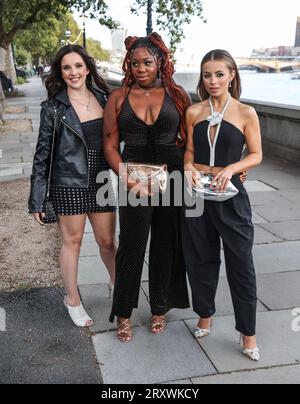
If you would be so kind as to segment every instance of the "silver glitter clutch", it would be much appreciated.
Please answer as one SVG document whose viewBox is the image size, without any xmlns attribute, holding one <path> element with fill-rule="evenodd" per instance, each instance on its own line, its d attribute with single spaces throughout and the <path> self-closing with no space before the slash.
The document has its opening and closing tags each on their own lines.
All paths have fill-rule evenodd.
<svg viewBox="0 0 300 404">
<path fill-rule="evenodd" d="M 199 186 L 197 187 L 193 186 L 192 191 L 193 198 L 200 197 L 208 201 L 223 202 L 236 196 L 239 192 L 237 188 L 233 185 L 231 181 L 229 183 L 225 191 L 223 192 L 216 191 L 210 188 L 214 178 L 212 175 L 204 175 L 201 179 Z"/>
<path fill-rule="evenodd" d="M 127 173 L 134 181 L 139 182 L 150 184 L 152 189 L 158 189 L 161 193 L 165 192 L 167 188 L 168 176 L 167 165 L 156 165 L 136 163 L 127 163 L 126 165 Z"/>
</svg>

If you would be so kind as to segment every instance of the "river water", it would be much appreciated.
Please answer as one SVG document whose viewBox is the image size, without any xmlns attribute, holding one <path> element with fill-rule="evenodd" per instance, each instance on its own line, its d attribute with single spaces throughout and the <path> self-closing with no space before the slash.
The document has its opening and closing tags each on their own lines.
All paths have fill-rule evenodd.
<svg viewBox="0 0 300 404">
<path fill-rule="evenodd" d="M 243 87 L 242 98 L 252 100 L 263 101 L 288 105 L 299 106 L 300 108 L 300 80 L 292 80 L 294 73 L 275 73 L 271 74 L 267 73 L 259 73 L 247 71 L 241 71 L 242 89 Z M 199 73 L 180 73 L 175 73 L 175 80 L 189 91 L 195 92 L 199 78 Z"/>
</svg>

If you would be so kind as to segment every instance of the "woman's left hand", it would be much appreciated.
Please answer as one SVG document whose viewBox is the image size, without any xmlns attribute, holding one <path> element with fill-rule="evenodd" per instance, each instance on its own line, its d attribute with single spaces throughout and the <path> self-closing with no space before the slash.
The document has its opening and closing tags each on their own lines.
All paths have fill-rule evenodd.
<svg viewBox="0 0 300 404">
<path fill-rule="evenodd" d="M 249 172 L 245 171 L 241 173 L 240 174 L 240 180 L 243 184 L 244 183 L 247 181 L 248 177 L 248 173 Z"/>
<path fill-rule="evenodd" d="M 211 188 L 215 190 L 220 192 L 224 192 L 226 189 L 234 174 L 234 171 L 232 167 L 230 166 L 229 166 L 225 168 L 219 173 L 215 176 L 211 186 Z"/>
</svg>

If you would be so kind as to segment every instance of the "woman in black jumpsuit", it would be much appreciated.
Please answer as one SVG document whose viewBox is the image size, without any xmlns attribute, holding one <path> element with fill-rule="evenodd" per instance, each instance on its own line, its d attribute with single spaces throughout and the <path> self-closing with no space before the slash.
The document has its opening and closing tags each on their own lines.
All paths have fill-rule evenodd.
<svg viewBox="0 0 300 404">
<path fill-rule="evenodd" d="M 256 279 L 252 253 L 254 235 L 251 208 L 248 196 L 238 174 L 260 164 L 262 160 L 261 138 L 259 124 L 256 113 L 251 107 L 242 104 L 238 101 L 241 91 L 239 73 L 234 61 L 227 51 L 216 50 L 209 53 L 203 60 L 199 89 L 202 102 L 191 107 L 187 113 L 188 139 L 185 161 L 185 170 L 193 172 L 195 179 L 198 171 L 214 176 L 216 189 L 224 191 L 230 179 L 240 192 L 235 197 L 225 202 L 205 201 L 202 217 L 189 218 L 185 215 L 183 221 L 183 248 L 193 295 L 194 310 L 200 317 L 195 336 L 199 338 L 209 336 L 212 317 L 215 313 L 215 298 L 219 277 L 220 268 L 221 238 L 223 242 L 227 274 L 233 301 L 237 329 L 243 338 L 243 353 L 253 360 L 259 360 L 259 353 L 256 343 L 256 310 L 257 302 Z M 245 143 L 247 143 L 249 154 L 241 161 Z"/>
<path fill-rule="evenodd" d="M 146 38 L 128 38 L 126 42 L 128 53 L 124 66 L 126 78 L 123 88 L 116 90 L 109 99 L 105 113 L 105 125 L 111 125 L 110 129 L 106 128 L 106 135 L 104 145 L 106 159 L 116 173 L 122 177 L 122 162 L 129 162 L 159 164 L 167 164 L 169 172 L 178 171 L 183 172 L 183 163 L 184 149 L 177 144 L 179 140 L 178 135 L 183 120 L 185 108 L 190 104 L 188 95 L 172 81 L 172 76 L 167 69 L 173 68 L 168 51 L 158 35 L 153 34 Z M 141 205 L 134 207 L 129 205 L 120 207 L 120 239 L 116 262 L 116 278 L 112 311 L 109 321 L 114 322 L 114 317 L 118 316 L 118 328 L 117 335 L 121 342 L 128 342 L 132 340 L 132 333 L 130 319 L 133 309 L 137 308 L 144 260 L 150 229 L 151 235 L 149 265 L 149 287 L 152 316 L 151 324 L 152 332 L 156 334 L 163 332 L 166 326 L 165 315 L 172 308 L 188 308 L 189 304 L 181 240 L 181 208 L 174 206 L 174 194 L 170 206 L 142 206 L 142 201 L 149 198 L 148 190 L 140 188 Z M 122 158 L 119 152 L 120 138 L 125 142 Z M 115 122 L 111 120 L 113 110 L 117 110 Z M 161 81 L 157 78 L 161 74 Z"/>
</svg>

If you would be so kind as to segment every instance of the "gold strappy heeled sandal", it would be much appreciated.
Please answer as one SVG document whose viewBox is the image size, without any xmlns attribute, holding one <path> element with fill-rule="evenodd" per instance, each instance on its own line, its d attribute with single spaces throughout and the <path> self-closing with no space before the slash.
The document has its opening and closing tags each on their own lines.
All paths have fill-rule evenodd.
<svg viewBox="0 0 300 404">
<path fill-rule="evenodd" d="M 118 319 L 117 337 L 120 341 L 124 343 L 128 343 L 132 341 L 133 338 L 133 334 L 130 322 L 130 319 Z"/>
<path fill-rule="evenodd" d="M 165 317 L 162 315 L 156 315 L 151 317 L 151 329 L 152 333 L 156 334 L 160 334 L 164 332 L 166 329 L 167 323 Z"/>
</svg>

